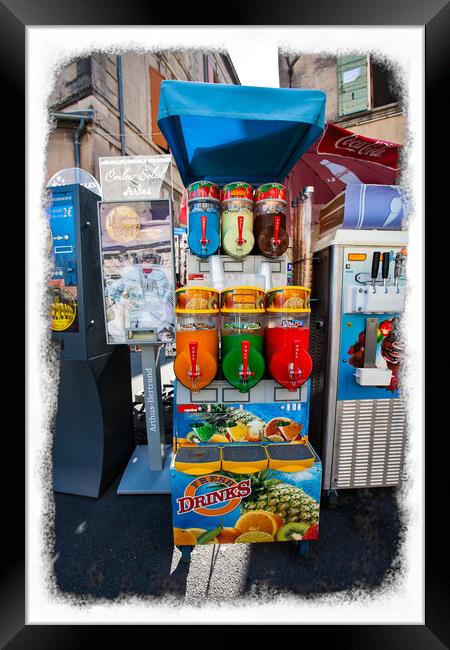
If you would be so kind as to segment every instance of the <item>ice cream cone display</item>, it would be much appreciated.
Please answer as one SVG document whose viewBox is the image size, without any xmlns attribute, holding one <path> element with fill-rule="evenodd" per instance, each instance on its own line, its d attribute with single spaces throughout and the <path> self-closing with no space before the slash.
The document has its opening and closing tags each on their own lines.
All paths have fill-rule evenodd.
<svg viewBox="0 0 450 650">
<path fill-rule="evenodd" d="M 193 254 L 201 258 L 206 258 L 215 253 L 219 247 L 220 241 L 220 213 L 219 190 L 216 185 L 207 181 L 201 181 L 191 184 L 187 189 L 189 217 L 188 245 Z"/>
<path fill-rule="evenodd" d="M 68 329 L 75 321 L 77 309 L 75 299 L 71 293 L 65 289 L 58 287 L 52 287 L 51 321 L 51 329 L 56 332 L 60 332 Z"/>
</svg>

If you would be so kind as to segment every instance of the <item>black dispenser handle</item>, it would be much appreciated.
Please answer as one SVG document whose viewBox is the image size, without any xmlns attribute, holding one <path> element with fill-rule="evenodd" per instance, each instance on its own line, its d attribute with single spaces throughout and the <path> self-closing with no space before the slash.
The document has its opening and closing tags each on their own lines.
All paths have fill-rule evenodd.
<svg viewBox="0 0 450 650">
<path fill-rule="evenodd" d="M 385 252 L 384 254 L 383 252 L 382 269 L 382 278 L 386 280 L 389 276 L 390 256 L 390 252 Z"/>
<path fill-rule="evenodd" d="M 372 259 L 371 279 L 373 280 L 377 278 L 379 269 L 380 258 L 381 256 L 380 251 L 374 251 Z"/>
</svg>

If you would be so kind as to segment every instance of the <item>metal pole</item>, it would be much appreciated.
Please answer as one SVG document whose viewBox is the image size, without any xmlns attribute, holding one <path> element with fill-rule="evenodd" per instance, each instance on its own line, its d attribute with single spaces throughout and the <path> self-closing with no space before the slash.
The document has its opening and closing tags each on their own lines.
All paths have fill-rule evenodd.
<svg viewBox="0 0 450 650">
<path fill-rule="evenodd" d="M 161 345 L 150 344 L 143 345 L 141 347 L 146 421 L 148 448 L 149 466 L 150 470 L 163 470 L 163 450 L 164 425 L 163 420 L 161 376 L 160 357 Z"/>
<path fill-rule="evenodd" d="M 80 182 L 79 174 L 80 164 L 80 143 L 81 133 L 85 126 L 85 119 L 81 118 L 78 126 L 75 131 L 74 136 L 74 150 L 75 166 L 77 169 L 77 182 Z"/>
</svg>

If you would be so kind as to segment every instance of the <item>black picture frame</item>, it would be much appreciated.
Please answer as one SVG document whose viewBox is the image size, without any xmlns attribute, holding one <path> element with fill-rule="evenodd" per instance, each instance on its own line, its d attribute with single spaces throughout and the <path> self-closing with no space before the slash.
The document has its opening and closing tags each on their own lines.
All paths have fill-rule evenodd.
<svg viewBox="0 0 450 650">
<path fill-rule="evenodd" d="M 273 8 L 254 1 L 238 8 L 231 4 L 221 6 L 219 20 L 223 23 L 248 25 L 256 19 L 259 25 L 408 26 L 425 26 L 426 112 L 426 178 L 428 182 L 426 201 L 426 263 L 433 267 L 433 278 L 437 277 L 439 265 L 448 254 L 436 255 L 436 219 L 445 209 L 447 200 L 444 193 L 448 164 L 440 164 L 439 153 L 443 141 L 446 117 L 442 104 L 448 86 L 445 82 L 448 62 L 450 12 L 448 4 L 443 0 L 404 3 L 381 0 L 375 3 L 348 1 L 343 2 L 311 3 L 286 2 Z M 304 627 L 301 632 L 302 645 L 313 640 L 316 646 L 328 634 L 334 648 L 395 649 L 402 648 L 441 648 L 450 646 L 448 584 L 446 579 L 448 566 L 445 513 L 447 485 L 447 456 L 441 450 L 449 431 L 445 411 L 446 384 L 437 380 L 437 361 L 442 361 L 443 350 L 440 355 L 427 354 L 425 371 L 429 378 L 425 399 L 428 427 L 426 438 L 426 498 L 425 625 L 372 625 Z M 63 0 L 56 3 L 45 0 L 3 0 L 0 4 L 0 65 L 4 87 L 8 89 L 8 102 L 2 102 L 2 125 L 13 118 L 15 126 L 14 148 L 22 155 L 18 140 L 18 131 L 23 123 L 22 116 L 25 79 L 25 49 L 26 27 L 36 25 L 165 25 L 163 12 L 153 5 L 136 0 L 129 0 L 125 3 L 109 0 L 78 0 L 76 4 Z M 3 541 L 3 565 L 0 595 L 0 646 L 10 648 L 77 648 L 105 642 L 105 626 L 27 625 L 25 617 L 25 589 L 23 516 L 20 477 L 16 471 L 11 488 L 3 492 L 4 520 L 9 522 Z M 425 305 L 426 334 L 431 337 L 438 289 L 427 277 Z M 19 436 L 10 436 L 4 443 L 4 457 L 20 453 Z M 130 641 L 128 626 L 114 626 L 114 647 Z M 192 7 L 177 4 L 176 21 L 192 20 Z M 23 181 L 18 176 L 8 189 L 18 197 L 22 195 Z M 430 423 L 434 412 L 443 414 L 437 436 Z M 196 10 L 195 17 L 211 17 L 211 3 L 203 14 Z M 16 516 L 18 524 L 11 524 Z"/>
</svg>

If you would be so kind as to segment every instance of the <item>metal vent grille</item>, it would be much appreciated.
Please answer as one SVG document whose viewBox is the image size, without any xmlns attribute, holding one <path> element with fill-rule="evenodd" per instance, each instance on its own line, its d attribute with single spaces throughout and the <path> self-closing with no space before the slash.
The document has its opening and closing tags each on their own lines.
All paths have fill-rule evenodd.
<svg viewBox="0 0 450 650">
<path fill-rule="evenodd" d="M 405 444 L 405 414 L 404 407 L 400 399 L 383 399 L 383 400 L 339 401 L 337 405 L 336 431 L 332 479 L 332 485 L 337 488 L 379 487 L 399 484 L 402 476 Z"/>
<path fill-rule="evenodd" d="M 323 366 L 324 362 L 323 358 L 324 344 L 324 338 L 323 334 L 318 332 L 317 327 L 317 308 L 314 304 L 311 309 L 310 330 L 310 342 L 309 349 L 313 364 L 313 370 L 310 378 L 311 392 L 313 396 L 321 392 L 323 381 Z"/>
</svg>

